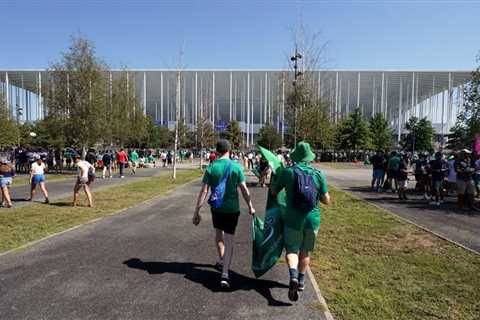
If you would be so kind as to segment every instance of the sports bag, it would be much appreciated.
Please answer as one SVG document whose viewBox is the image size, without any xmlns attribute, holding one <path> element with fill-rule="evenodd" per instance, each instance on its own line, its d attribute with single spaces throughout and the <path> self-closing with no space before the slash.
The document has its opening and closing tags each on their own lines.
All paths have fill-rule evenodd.
<svg viewBox="0 0 480 320">
<path fill-rule="evenodd" d="M 226 184 L 231 174 L 232 170 L 232 162 L 230 161 L 229 160 L 226 170 L 222 179 L 219 183 L 218 185 L 213 188 L 212 188 L 210 196 L 208 200 L 208 204 L 212 207 L 211 208 L 217 209 L 220 208 L 223 204 L 224 197 L 226 188 Z"/>
<path fill-rule="evenodd" d="M 319 193 L 316 186 L 314 182 L 313 176 L 305 172 L 297 166 L 293 167 L 295 178 L 295 184 L 294 189 L 293 204 L 298 210 L 302 212 L 307 213 L 311 211 L 317 206 Z"/>
</svg>

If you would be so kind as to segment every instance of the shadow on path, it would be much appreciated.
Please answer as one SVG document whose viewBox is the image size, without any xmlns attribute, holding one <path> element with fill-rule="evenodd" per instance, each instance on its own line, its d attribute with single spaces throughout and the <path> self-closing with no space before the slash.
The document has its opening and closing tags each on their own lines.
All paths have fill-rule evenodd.
<svg viewBox="0 0 480 320">
<path fill-rule="evenodd" d="M 184 275 L 185 279 L 198 283 L 213 292 L 222 292 L 226 290 L 220 289 L 219 280 L 219 273 L 215 271 L 215 267 L 210 264 L 199 264 L 187 262 L 153 262 L 143 261 L 137 258 L 133 258 L 123 262 L 128 268 L 143 270 L 151 274 L 159 274 L 168 273 Z M 270 306 L 291 306 L 291 304 L 274 299 L 271 293 L 271 288 L 288 288 L 288 286 L 274 281 L 266 280 L 260 280 L 244 276 L 230 270 L 230 276 L 232 283 L 232 287 L 229 291 L 231 292 L 239 290 L 254 290 L 265 298 Z M 201 268 L 213 269 L 207 270 Z"/>
</svg>

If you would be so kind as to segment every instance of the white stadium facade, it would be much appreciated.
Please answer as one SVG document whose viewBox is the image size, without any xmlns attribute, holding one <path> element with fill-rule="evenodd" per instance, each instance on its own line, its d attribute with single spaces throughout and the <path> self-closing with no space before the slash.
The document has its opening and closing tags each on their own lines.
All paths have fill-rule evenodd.
<svg viewBox="0 0 480 320">
<path fill-rule="evenodd" d="M 332 118 L 335 122 L 359 107 L 367 118 L 379 112 L 384 113 L 399 138 L 405 123 L 410 116 L 425 117 L 432 121 L 437 134 L 446 134 L 455 121 L 457 112 L 462 112 L 463 89 L 471 77 L 471 71 L 445 70 L 441 71 L 425 70 L 321 70 L 313 72 L 315 94 L 323 101 L 329 101 Z M 262 125 L 268 122 L 274 124 L 283 135 L 287 130 L 287 125 L 284 120 L 285 116 L 286 97 L 289 85 L 293 79 L 293 71 L 271 70 L 181 70 L 181 89 L 180 114 L 189 126 L 193 127 L 201 116 L 209 118 L 217 131 L 225 130 L 226 124 L 229 120 L 237 120 L 245 136 L 247 144 L 251 144 Z M 130 70 L 112 70 L 110 79 L 118 77 L 121 72 L 127 73 L 128 81 L 135 86 L 136 95 L 145 112 L 153 118 L 158 125 L 168 125 L 171 129 L 174 125 L 176 100 L 176 70 L 155 70 L 134 69 Z M 13 115 L 19 122 L 36 121 L 49 113 L 41 94 L 49 84 L 47 69 L 36 70 L 0 70 L 0 88 L 3 92 Z"/>
</svg>

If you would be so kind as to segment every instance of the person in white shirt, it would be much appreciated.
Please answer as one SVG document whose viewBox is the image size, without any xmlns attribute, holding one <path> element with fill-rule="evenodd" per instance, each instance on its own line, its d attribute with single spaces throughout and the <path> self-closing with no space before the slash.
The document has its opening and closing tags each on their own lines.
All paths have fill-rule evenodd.
<svg viewBox="0 0 480 320">
<path fill-rule="evenodd" d="M 47 204 L 49 203 L 48 192 L 45 185 L 45 176 L 46 166 L 41 159 L 39 155 L 34 155 L 35 162 L 32 163 L 30 173 L 31 188 L 30 191 L 30 199 L 27 201 L 33 201 L 36 191 L 36 186 L 39 185 L 42 192 L 45 198 L 45 203 Z"/>
<path fill-rule="evenodd" d="M 89 207 L 93 207 L 93 197 L 90 189 L 89 182 L 89 172 L 95 168 L 88 162 L 81 160 L 80 155 L 75 155 L 74 161 L 78 169 L 77 174 L 77 180 L 74 187 L 74 193 L 72 206 L 76 206 L 79 194 L 80 189 L 83 187 L 85 193 L 87 197 Z"/>
</svg>

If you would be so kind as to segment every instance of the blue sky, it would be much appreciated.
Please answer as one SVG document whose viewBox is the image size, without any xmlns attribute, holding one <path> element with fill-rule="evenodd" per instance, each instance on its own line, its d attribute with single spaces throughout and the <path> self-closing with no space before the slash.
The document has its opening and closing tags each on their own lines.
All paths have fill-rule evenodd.
<svg viewBox="0 0 480 320">
<path fill-rule="evenodd" d="M 133 1 L 78 1 L 12 1 L 0 0 L 0 18 L 2 32 L 0 38 L 0 68 L 29 68 L 46 67 L 67 49 L 70 35 L 80 32 L 95 43 L 98 55 L 102 57 L 113 67 L 124 65 L 133 68 L 173 68 L 180 48 L 184 46 L 184 63 L 187 68 L 246 69 L 278 69 L 286 66 L 285 56 L 292 47 L 290 29 L 302 21 L 312 30 L 322 32 L 323 41 L 328 41 L 328 68 L 351 69 L 472 69 L 476 64 L 475 59 L 480 50 L 480 34 L 479 29 L 480 1 L 306 1 L 206 1 Z"/>
</svg>

